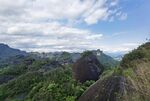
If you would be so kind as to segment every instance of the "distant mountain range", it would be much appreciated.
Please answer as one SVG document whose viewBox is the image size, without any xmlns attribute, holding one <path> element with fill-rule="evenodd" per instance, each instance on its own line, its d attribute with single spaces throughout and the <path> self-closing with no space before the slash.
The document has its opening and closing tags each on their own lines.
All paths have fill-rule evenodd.
<svg viewBox="0 0 150 101">
<path fill-rule="evenodd" d="M 0 43 L 0 58 L 1 60 L 9 58 L 15 56 L 20 55 L 24 55 L 24 56 L 28 54 L 27 52 L 19 50 L 20 49 L 14 49 L 5 44 Z"/>
<path fill-rule="evenodd" d="M 47 58 L 54 59 L 58 61 L 71 62 L 72 60 L 73 64 L 75 62 L 81 57 L 82 53 L 75 53 L 61 52 L 53 52 L 45 53 L 31 52 L 33 53 L 29 53 L 35 57 L 36 56 L 37 56 L 41 58 Z M 106 67 L 113 67 L 119 64 L 119 61 L 118 61 L 114 59 L 110 56 L 105 54 L 104 52 L 99 49 L 97 50 L 91 50 L 93 53 L 102 64 Z"/>
<path fill-rule="evenodd" d="M 123 57 L 126 53 L 122 52 L 117 52 L 113 53 L 105 53 L 110 56 L 114 59 L 118 61 L 121 61 Z"/>
<path fill-rule="evenodd" d="M 28 53 L 24 51 L 20 51 L 22 50 L 12 48 L 5 44 L 0 44 L 0 62 L 5 61 L 3 60 L 7 60 L 5 62 L 13 60 L 13 62 L 15 58 L 15 60 L 18 59 L 19 59 L 25 56 L 29 56 L 35 59 L 44 59 L 46 58 L 55 60 L 61 63 L 62 64 L 70 63 L 74 63 L 78 59 L 81 57 L 81 53 L 76 53 L 60 52 L 52 52 L 46 53 L 32 52 Z M 108 67 L 116 66 L 119 62 L 114 59 L 110 56 L 107 55 L 102 52 L 104 51 L 102 51 L 98 49 L 99 50 L 92 50 L 93 54 L 96 55 L 98 60 L 106 67 L 107 65 L 107 67 L 110 66 Z M 17 59 L 16 57 L 17 55 Z"/>
</svg>

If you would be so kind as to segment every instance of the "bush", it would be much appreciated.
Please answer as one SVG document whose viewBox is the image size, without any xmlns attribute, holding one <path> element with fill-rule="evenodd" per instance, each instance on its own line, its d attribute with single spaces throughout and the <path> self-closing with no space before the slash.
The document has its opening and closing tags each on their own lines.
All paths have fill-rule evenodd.
<svg viewBox="0 0 150 101">
<path fill-rule="evenodd" d="M 93 54 L 93 52 L 91 51 L 85 51 L 80 55 L 83 57 L 85 57 Z"/>
</svg>

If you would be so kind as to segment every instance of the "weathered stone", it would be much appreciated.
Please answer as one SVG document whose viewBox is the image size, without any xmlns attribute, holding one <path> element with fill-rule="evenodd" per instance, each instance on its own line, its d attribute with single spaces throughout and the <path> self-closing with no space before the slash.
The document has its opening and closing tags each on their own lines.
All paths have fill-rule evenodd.
<svg viewBox="0 0 150 101">
<path fill-rule="evenodd" d="M 73 66 L 73 75 L 74 79 L 75 79 L 80 82 L 85 82 L 87 80 L 96 80 L 98 79 L 100 74 L 102 73 L 104 68 L 101 64 L 97 59 L 95 55 L 91 54 L 91 55 L 81 57 L 78 61 L 77 59 L 77 61 Z"/>
<path fill-rule="evenodd" d="M 124 94 L 125 90 L 124 86 L 125 88 L 124 81 L 125 83 L 125 78 L 121 76 L 111 76 L 109 77 L 108 77 L 102 80 L 99 80 L 85 91 L 82 96 L 77 100 L 80 101 L 119 101 L 120 97 Z"/>
</svg>

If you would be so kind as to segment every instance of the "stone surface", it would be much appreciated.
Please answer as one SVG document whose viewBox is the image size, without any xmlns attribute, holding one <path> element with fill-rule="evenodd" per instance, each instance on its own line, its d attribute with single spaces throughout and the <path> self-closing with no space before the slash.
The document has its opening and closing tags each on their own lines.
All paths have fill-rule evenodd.
<svg viewBox="0 0 150 101">
<path fill-rule="evenodd" d="M 76 61 L 78 62 L 74 63 L 73 68 L 73 75 L 74 79 L 80 82 L 85 82 L 87 80 L 96 80 L 98 79 L 100 74 L 102 73 L 104 68 L 101 64 L 97 59 L 95 55 L 90 55 L 88 56 L 82 57 L 78 60 Z"/>
</svg>

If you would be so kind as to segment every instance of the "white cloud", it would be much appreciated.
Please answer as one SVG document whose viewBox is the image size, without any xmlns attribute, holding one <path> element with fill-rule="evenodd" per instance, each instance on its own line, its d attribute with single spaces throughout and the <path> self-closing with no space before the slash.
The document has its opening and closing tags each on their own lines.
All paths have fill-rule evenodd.
<svg viewBox="0 0 150 101">
<path fill-rule="evenodd" d="M 8 21 L 11 22 L 18 22 L 22 21 L 27 22 L 34 22 L 49 21 L 64 20 L 68 21 L 72 20 L 77 21 L 79 20 L 88 24 L 94 24 L 102 20 L 108 20 L 114 15 L 109 12 L 111 11 L 116 11 L 116 13 L 120 11 L 117 6 L 119 3 L 119 1 L 117 0 L 111 0 L 113 1 L 105 0 L 15 0 L 15 2 L 11 0 L 0 0 L 0 22 Z M 124 19 L 128 16 L 125 13 L 124 14 L 118 15 L 120 19 Z M 113 8 L 111 7 L 114 6 Z"/>
<path fill-rule="evenodd" d="M 117 16 L 119 17 L 119 20 L 126 20 L 128 16 L 127 13 L 124 13 L 120 11 L 121 12 L 117 12 L 116 15 Z"/>
<path fill-rule="evenodd" d="M 111 0 L 113 1 L 109 4 L 112 6 L 116 6 L 119 2 L 119 0 Z"/>
<path fill-rule="evenodd" d="M 93 49 L 97 48 L 101 45 L 99 41 L 104 36 L 100 33 L 95 33 L 89 30 L 85 29 L 76 28 L 74 25 L 74 22 L 84 23 L 88 25 L 95 24 L 99 22 L 100 21 L 113 21 L 116 19 L 124 19 L 128 16 L 127 15 L 118 9 L 119 1 L 120 0 L 111 0 L 113 1 L 107 0 L 14 0 L 16 1 L 10 0 L 0 0 L 0 42 L 6 43 L 16 48 L 19 48 L 24 49 L 30 51 L 55 51 L 60 50 L 75 51 L 79 51 L 87 49 Z M 73 22 L 72 26 L 68 25 L 69 22 Z"/>
<path fill-rule="evenodd" d="M 120 16 L 120 20 L 126 20 L 127 19 L 127 15 L 128 14 L 124 13 Z"/>
<path fill-rule="evenodd" d="M 130 47 L 134 47 L 134 48 L 138 46 L 139 45 L 141 44 L 138 43 L 126 43 L 122 44 L 123 46 Z"/>
<path fill-rule="evenodd" d="M 105 17 L 107 17 L 107 9 L 98 9 L 95 11 L 90 15 L 86 18 L 85 17 L 85 22 L 90 25 L 90 24 L 94 24 L 98 22 L 100 20 L 104 20 Z"/>
<path fill-rule="evenodd" d="M 57 23 L 45 23 L 41 24 L 27 23 L 18 23 L 16 24 L 12 24 L 4 25 L 8 27 L 5 29 L 5 33 L 0 33 L 1 37 L 0 38 L 0 42 L 4 42 L 16 48 L 20 48 L 29 51 L 41 50 L 42 48 L 42 51 L 51 51 L 55 50 L 55 51 L 59 50 L 62 51 L 67 49 L 69 51 L 77 50 L 81 50 L 90 48 L 88 47 L 98 42 L 95 40 L 101 39 L 102 35 L 103 34 L 92 33 L 91 31 L 87 30 L 80 29 L 66 26 L 63 26 Z"/>
<path fill-rule="evenodd" d="M 94 48 L 98 48 L 104 50 L 105 52 L 112 53 L 118 53 L 116 52 L 126 53 L 136 48 L 141 44 L 138 43 L 122 43 L 124 44 L 112 45 L 114 46 L 110 45 L 104 45 L 98 46 L 98 45 Z"/>
</svg>

